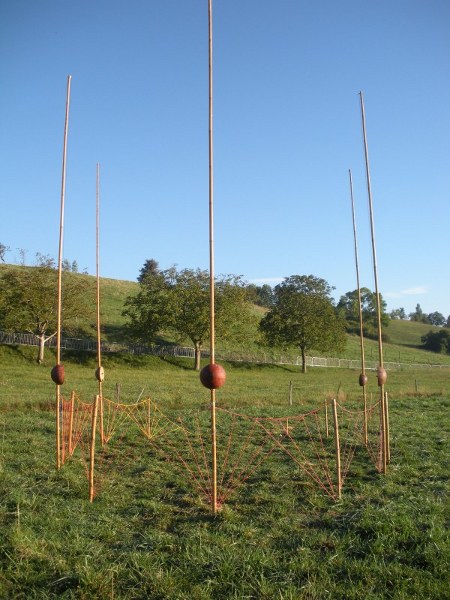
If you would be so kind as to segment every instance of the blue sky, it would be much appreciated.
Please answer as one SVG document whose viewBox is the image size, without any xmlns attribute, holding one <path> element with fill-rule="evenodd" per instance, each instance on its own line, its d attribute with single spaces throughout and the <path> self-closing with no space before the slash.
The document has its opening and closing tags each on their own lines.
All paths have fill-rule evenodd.
<svg viewBox="0 0 450 600">
<path fill-rule="evenodd" d="M 362 285 L 374 289 L 359 99 L 358 92 L 364 91 L 380 287 L 390 310 L 402 306 L 410 313 L 418 302 L 424 311 L 450 314 L 449 244 L 450 190 L 450 3 L 446 0 L 312 1 L 290 0 L 214 0 L 214 109 L 216 273 L 242 274 L 247 281 L 276 283 L 291 274 L 314 274 L 336 287 L 335 298 L 356 288 L 348 168 L 353 171 Z M 162 268 L 208 268 L 208 35 L 207 0 L 77 0 L 2 0 L 0 7 L 0 242 L 11 247 L 7 262 L 19 261 L 19 249 L 26 250 L 27 264 L 33 264 L 37 252 L 57 257 L 62 149 L 67 75 L 72 75 L 67 172 L 64 257 L 95 274 L 95 163 L 101 164 L 101 274 L 106 277 L 135 280 L 145 260 L 153 257 Z"/>
</svg>

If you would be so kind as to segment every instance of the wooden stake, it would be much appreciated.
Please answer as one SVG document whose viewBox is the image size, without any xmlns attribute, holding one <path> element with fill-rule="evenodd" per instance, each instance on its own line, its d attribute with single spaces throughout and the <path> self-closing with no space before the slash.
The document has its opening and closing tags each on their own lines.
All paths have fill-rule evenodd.
<svg viewBox="0 0 450 600">
<path fill-rule="evenodd" d="M 73 452 L 73 427 L 74 413 L 75 393 L 73 390 L 71 394 L 70 405 L 69 430 L 68 435 L 68 448 L 69 456 L 72 456 Z"/>
<path fill-rule="evenodd" d="M 385 398 L 384 409 L 385 415 L 386 437 L 386 460 L 388 465 L 390 462 L 390 434 L 389 429 L 390 431 L 389 422 L 389 413 L 388 394 L 389 393 L 385 392 Z"/>
<path fill-rule="evenodd" d="M 93 408 L 92 417 L 90 451 L 89 474 L 89 498 L 90 502 L 93 502 L 95 492 L 94 485 L 94 474 L 95 452 L 96 429 L 97 423 L 97 419 L 99 400 L 99 395 L 96 395 Z"/>
<path fill-rule="evenodd" d="M 291 380 L 289 383 L 289 406 L 292 406 L 293 402 L 293 385 Z"/>
<path fill-rule="evenodd" d="M 62 168 L 61 189 L 60 214 L 59 242 L 58 261 L 58 280 L 57 303 L 57 327 L 56 350 L 56 364 L 60 364 L 61 358 L 61 334 L 62 290 L 62 266 L 63 244 L 64 218 L 65 191 L 66 185 L 66 170 L 67 146 L 70 100 L 71 76 L 69 75 L 67 79 L 66 102 L 65 120 L 63 146 Z M 60 392 L 60 385 L 56 384 L 55 410 L 56 414 L 56 466 L 58 470 L 61 468 L 61 424 L 60 409 L 61 405 Z"/>
<path fill-rule="evenodd" d="M 336 400 L 337 399 L 333 398 L 333 411 L 334 423 L 335 441 L 336 463 L 337 484 L 338 492 L 338 498 L 341 499 L 342 495 L 342 488 L 341 465 L 340 448 L 339 431 L 337 409 L 337 405 Z"/>
<path fill-rule="evenodd" d="M 361 366 L 361 374 L 364 379 L 366 377 L 365 364 L 364 337 L 363 326 L 363 320 L 361 294 L 359 266 L 358 250 L 356 224 L 355 209 L 353 190 L 352 171 L 349 168 L 350 193 L 351 199 L 354 242 L 355 261 L 357 284 L 360 331 L 360 344 Z M 368 441 L 367 407 L 367 386 L 365 382 L 363 386 L 364 419 L 364 443 L 367 447 Z"/>
<path fill-rule="evenodd" d="M 329 400 L 325 399 L 325 413 L 326 431 L 326 436 L 328 439 L 329 435 L 329 430 L 328 411 L 328 401 Z"/>
<path fill-rule="evenodd" d="M 381 307 L 379 290 L 378 285 L 378 274 L 373 212 L 373 207 L 370 174 L 368 151 L 365 118 L 363 94 L 361 90 L 360 95 L 361 112 L 365 159 L 367 187 L 368 192 L 372 247 L 373 261 L 377 315 L 377 328 L 378 338 L 379 360 L 379 369 L 384 371 L 381 319 Z M 384 394 L 384 383 L 379 384 L 380 390 L 380 408 L 382 415 L 383 426 L 382 429 L 382 472 L 386 474 L 386 466 L 387 462 L 386 457 L 387 442 L 386 437 L 385 409 L 384 408 L 385 399 Z"/>
</svg>

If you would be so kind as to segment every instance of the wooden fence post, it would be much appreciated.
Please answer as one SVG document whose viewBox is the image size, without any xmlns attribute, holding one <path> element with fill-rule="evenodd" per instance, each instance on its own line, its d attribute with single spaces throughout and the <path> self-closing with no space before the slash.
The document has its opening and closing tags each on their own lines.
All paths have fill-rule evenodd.
<svg viewBox="0 0 450 600">
<path fill-rule="evenodd" d="M 339 431 L 337 409 L 337 405 L 336 400 L 337 399 L 333 398 L 333 410 L 334 424 L 335 440 L 336 462 L 337 481 L 338 493 L 338 499 L 341 499 L 342 493 L 342 488 L 341 465 L 340 448 Z"/>
</svg>

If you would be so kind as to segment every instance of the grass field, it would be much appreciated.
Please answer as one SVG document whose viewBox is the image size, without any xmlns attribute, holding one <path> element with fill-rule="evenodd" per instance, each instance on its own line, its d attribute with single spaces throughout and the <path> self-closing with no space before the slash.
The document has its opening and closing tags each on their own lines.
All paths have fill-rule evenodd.
<svg viewBox="0 0 450 600">
<path fill-rule="evenodd" d="M 448 418 L 450 387 L 449 370 L 391 372 L 387 384 L 390 400 L 392 461 L 385 476 L 378 474 L 361 446 L 357 450 L 345 484 L 342 500 L 335 502 L 318 487 L 311 485 L 297 464 L 275 453 L 232 495 L 216 517 L 212 516 L 187 475 L 153 452 L 145 438 L 130 430 L 105 461 L 98 465 L 103 478 L 93 505 L 88 502 L 84 460 L 81 452 L 58 472 L 55 468 L 54 391 L 48 368 L 33 364 L 34 352 L 30 348 L 0 347 L 1 374 L 0 379 L 0 598 L 47 599 L 246 599 L 450 599 L 449 562 L 448 444 L 450 424 Z M 219 405 L 256 414 L 302 413 L 337 394 L 351 406 L 361 403 L 357 371 L 313 368 L 303 376 L 296 367 L 243 364 L 227 364 L 228 381 L 217 394 Z M 167 415 L 181 415 L 208 404 L 209 394 L 200 384 L 189 360 L 105 356 L 105 397 L 113 397 L 119 382 L 123 402 L 133 402 L 141 395 L 150 395 Z M 74 389 L 88 402 L 96 392 L 95 359 L 90 354 L 64 355 L 66 371 L 65 395 Z M 375 399 L 379 392 L 372 374 L 369 391 Z M 290 381 L 293 386 L 293 407 L 288 406 Z"/>
</svg>

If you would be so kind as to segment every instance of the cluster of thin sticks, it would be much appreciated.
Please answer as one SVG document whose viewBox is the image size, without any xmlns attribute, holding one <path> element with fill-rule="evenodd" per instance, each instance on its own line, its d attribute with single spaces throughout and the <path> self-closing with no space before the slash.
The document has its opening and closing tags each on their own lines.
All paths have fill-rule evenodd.
<svg viewBox="0 0 450 600">
<path fill-rule="evenodd" d="M 336 476 L 336 451 L 328 420 L 326 405 L 304 414 L 285 417 L 257 417 L 218 408 L 217 431 L 218 447 L 218 505 L 223 505 L 243 484 L 249 480 L 269 457 L 276 454 L 287 456 L 306 477 L 307 482 L 320 489 L 333 500 L 338 500 L 341 487 L 346 479 L 358 446 L 366 446 L 368 454 L 376 468 L 380 471 L 380 429 L 376 403 L 367 410 L 367 444 L 364 444 L 364 411 L 350 410 L 342 404 L 338 404 L 340 437 L 340 480 Z M 102 456 L 112 443 L 121 441 L 132 423 L 145 438 L 156 455 L 174 464 L 206 503 L 211 502 L 213 485 L 210 449 L 210 428 L 208 410 L 184 411 L 183 417 L 173 418 L 165 415 L 150 398 L 131 404 L 100 398 L 100 417 L 97 424 L 101 448 L 97 453 L 96 494 L 101 483 Z M 63 462 L 81 445 L 84 464 L 88 464 L 90 432 L 92 405 L 84 403 L 73 393 L 69 401 L 61 401 Z"/>
</svg>

